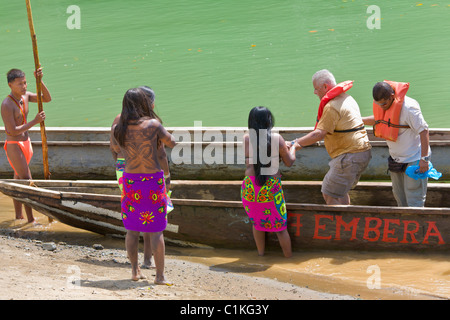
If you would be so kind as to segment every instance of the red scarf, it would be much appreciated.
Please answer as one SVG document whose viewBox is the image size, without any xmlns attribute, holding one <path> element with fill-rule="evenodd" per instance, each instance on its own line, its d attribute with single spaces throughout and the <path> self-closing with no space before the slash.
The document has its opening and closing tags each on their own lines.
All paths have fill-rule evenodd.
<svg viewBox="0 0 450 320">
<path fill-rule="evenodd" d="M 322 97 L 319 107 L 318 112 L 315 128 L 314 127 L 315 130 L 317 126 L 323 113 L 323 110 L 326 104 L 331 100 L 343 93 L 349 90 L 353 85 L 353 81 L 349 80 L 350 81 L 345 81 L 338 84 L 327 92 L 324 97 Z"/>
</svg>

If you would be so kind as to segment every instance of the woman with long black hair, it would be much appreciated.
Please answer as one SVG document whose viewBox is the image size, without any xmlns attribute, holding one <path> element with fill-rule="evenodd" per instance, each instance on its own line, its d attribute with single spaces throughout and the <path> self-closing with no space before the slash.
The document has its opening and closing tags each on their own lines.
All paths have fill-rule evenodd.
<svg viewBox="0 0 450 320">
<path fill-rule="evenodd" d="M 279 159 L 289 168 L 295 161 L 295 148 L 288 149 L 284 140 L 279 134 L 272 132 L 274 124 L 274 118 L 270 110 L 261 106 L 253 108 L 249 114 L 248 123 L 249 133 L 244 136 L 244 143 L 246 162 L 245 177 L 241 189 L 241 196 L 243 205 L 252 223 L 253 234 L 259 255 L 264 255 L 265 247 L 265 232 L 275 232 L 278 238 L 285 257 L 290 257 L 292 254 L 290 237 L 287 231 L 287 215 L 285 201 L 281 183 L 281 176 L 279 168 Z"/>
<path fill-rule="evenodd" d="M 126 248 L 132 267 L 132 279 L 137 280 L 145 278 L 141 273 L 138 263 L 138 254 L 139 232 L 150 233 L 152 250 L 154 257 L 156 269 L 155 284 L 170 284 L 164 277 L 164 265 L 165 247 L 163 233 L 167 225 L 167 198 L 165 186 L 164 173 L 158 160 L 158 141 L 171 148 L 175 147 L 175 138 L 162 126 L 160 118 L 155 114 L 153 109 L 148 107 L 149 103 L 148 98 L 141 89 L 129 89 L 123 99 L 121 116 L 117 124 L 113 125 L 112 130 L 111 148 L 115 153 L 124 155 L 125 161 L 125 167 L 123 175 L 122 208 L 122 219 L 124 226 L 127 230 L 126 241 Z"/>
</svg>

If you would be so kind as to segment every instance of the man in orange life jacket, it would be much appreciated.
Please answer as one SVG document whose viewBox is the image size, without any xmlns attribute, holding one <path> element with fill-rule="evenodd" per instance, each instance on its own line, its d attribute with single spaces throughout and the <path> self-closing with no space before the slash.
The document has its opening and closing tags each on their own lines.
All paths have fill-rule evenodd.
<svg viewBox="0 0 450 320">
<path fill-rule="evenodd" d="M 327 70 L 320 70 L 314 74 L 312 80 L 314 88 L 314 93 L 321 99 L 315 129 L 306 135 L 287 143 L 298 150 L 322 140 L 324 141 L 327 152 L 332 159 L 329 163 L 330 169 L 324 177 L 321 190 L 327 205 L 350 204 L 349 190 L 357 184 L 362 173 L 366 168 L 371 158 L 371 146 L 361 116 L 358 104 L 351 96 L 345 93 L 353 86 L 353 81 L 347 81 L 337 84 L 333 75 Z"/>
<path fill-rule="evenodd" d="M 407 176 L 405 172 L 407 166 L 419 164 L 420 172 L 425 172 L 429 169 L 428 162 L 430 161 L 431 151 L 429 145 L 429 132 L 427 123 L 424 119 L 418 102 L 405 95 L 409 88 L 409 83 L 405 83 L 389 81 L 377 82 L 373 89 L 373 115 L 368 117 L 363 118 L 365 125 L 374 125 L 374 132 L 375 136 L 385 139 L 388 145 L 390 154 L 389 163 L 389 169 L 392 182 L 393 193 L 399 207 L 400 206 L 423 207 L 425 203 L 427 187 L 427 179 L 421 179 L 415 180 Z"/>
<path fill-rule="evenodd" d="M 7 74 L 7 79 L 11 92 L 3 101 L 1 105 L 1 115 L 5 126 L 6 138 L 4 148 L 9 162 L 14 171 L 14 179 L 32 179 L 31 174 L 28 166 L 32 156 L 33 152 L 30 139 L 28 133 L 28 129 L 45 120 L 45 111 L 38 112 L 34 119 L 27 123 L 27 117 L 29 110 L 29 102 L 37 102 L 37 94 L 27 91 L 27 83 L 25 73 L 18 69 L 11 69 Z M 22 210 L 22 206 L 20 202 L 13 200 L 15 209 L 16 219 L 23 219 Z M 46 86 L 42 82 L 42 101 L 47 102 L 51 101 L 51 96 Z M 28 222 L 34 222 L 31 207 L 25 206 L 26 213 Z M 42 79 L 43 75 L 41 67 L 35 73 L 36 79 Z"/>
</svg>

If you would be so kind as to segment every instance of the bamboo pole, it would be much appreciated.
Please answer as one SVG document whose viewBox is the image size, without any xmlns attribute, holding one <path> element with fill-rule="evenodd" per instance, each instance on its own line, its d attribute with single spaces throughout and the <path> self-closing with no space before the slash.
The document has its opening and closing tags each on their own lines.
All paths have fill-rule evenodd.
<svg viewBox="0 0 450 320">
<path fill-rule="evenodd" d="M 33 19 L 32 14 L 30 0 L 26 0 L 26 4 L 30 31 L 32 42 L 35 66 L 35 71 L 37 71 L 40 67 L 39 57 L 38 52 L 36 35 L 34 27 Z M 44 121 L 40 123 L 40 127 L 42 143 L 43 162 L 44 170 L 44 178 L 48 180 L 50 176 L 48 160 L 48 152 L 47 139 Z M 42 101 L 42 97 L 41 78 L 36 77 L 36 83 L 37 97 L 38 107 L 39 113 L 43 111 Z"/>
</svg>

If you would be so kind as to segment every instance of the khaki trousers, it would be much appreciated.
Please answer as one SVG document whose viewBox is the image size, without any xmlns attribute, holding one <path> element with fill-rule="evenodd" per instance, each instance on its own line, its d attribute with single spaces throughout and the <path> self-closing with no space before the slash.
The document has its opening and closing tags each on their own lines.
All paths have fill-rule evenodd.
<svg viewBox="0 0 450 320">
<path fill-rule="evenodd" d="M 390 172 L 392 183 L 392 188 L 394 196 L 397 202 L 398 206 L 409 207 L 424 207 L 426 198 L 427 186 L 428 179 L 420 179 L 416 180 L 408 176 L 403 172 L 400 173 Z M 418 162 L 416 161 L 407 165 L 414 165 Z"/>
</svg>

